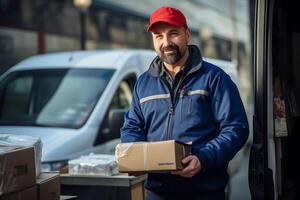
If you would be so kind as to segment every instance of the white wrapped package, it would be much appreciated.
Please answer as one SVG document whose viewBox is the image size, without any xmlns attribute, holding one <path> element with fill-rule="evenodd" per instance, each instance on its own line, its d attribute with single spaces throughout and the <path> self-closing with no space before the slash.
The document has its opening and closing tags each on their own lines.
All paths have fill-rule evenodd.
<svg viewBox="0 0 300 200">
<path fill-rule="evenodd" d="M 68 164 L 69 174 L 84 174 L 97 175 L 110 176 L 118 173 L 117 165 L 116 160 L 114 155 L 102 154 L 89 154 L 91 155 L 83 156 L 79 157 L 79 158 L 68 161 Z"/>
<path fill-rule="evenodd" d="M 35 160 L 36 176 L 39 176 L 41 172 L 41 167 L 42 147 L 42 142 L 40 138 L 38 137 L 34 137 L 25 135 L 21 135 L 5 134 L 0 133 L 0 146 L 10 146 L 29 147 L 34 147 L 35 155 Z"/>
</svg>

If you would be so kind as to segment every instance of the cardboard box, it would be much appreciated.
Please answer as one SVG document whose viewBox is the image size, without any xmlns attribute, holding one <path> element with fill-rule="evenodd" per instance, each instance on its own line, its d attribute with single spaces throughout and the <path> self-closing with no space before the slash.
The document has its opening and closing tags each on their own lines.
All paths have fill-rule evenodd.
<svg viewBox="0 0 300 200">
<path fill-rule="evenodd" d="M 184 167 L 181 162 L 183 158 L 191 154 L 191 145 L 182 143 L 174 140 L 166 140 L 168 141 L 150 142 L 124 143 L 118 144 L 116 151 L 116 155 L 118 163 L 119 172 L 138 172 L 161 171 L 169 171 L 183 169 Z"/>
<path fill-rule="evenodd" d="M 35 174 L 35 170 L 34 147 L 22 147 L 4 146 L 0 146 L 0 196 L 4 194 L 11 193 L 35 185 L 36 176 Z"/>
<path fill-rule="evenodd" d="M 36 186 L 32 186 L 32 187 L 16 192 L 5 195 L 1 197 L 0 196 L 0 200 L 37 200 L 37 188 Z"/>
<path fill-rule="evenodd" d="M 60 198 L 60 185 L 59 174 L 57 173 L 41 173 L 39 177 L 37 179 L 38 197 L 39 200 L 59 200 Z"/>
<path fill-rule="evenodd" d="M 4 134 L 2 132 L 0 135 L 0 146 L 10 146 L 29 147 L 34 147 L 35 155 L 35 162 L 36 176 L 38 176 L 41 172 L 41 167 L 42 147 L 42 142 L 40 138 L 38 137 L 34 137 L 26 135 L 5 134 Z"/>
</svg>

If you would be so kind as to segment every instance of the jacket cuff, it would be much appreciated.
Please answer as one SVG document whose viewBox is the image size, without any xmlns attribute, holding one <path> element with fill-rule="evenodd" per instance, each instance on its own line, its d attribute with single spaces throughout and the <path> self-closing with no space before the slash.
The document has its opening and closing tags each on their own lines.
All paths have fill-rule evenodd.
<svg viewBox="0 0 300 200">
<path fill-rule="evenodd" d="M 199 151 L 196 156 L 197 156 L 200 162 L 201 166 L 201 171 L 206 171 L 206 170 L 209 166 L 209 157 L 206 151 Z"/>
</svg>

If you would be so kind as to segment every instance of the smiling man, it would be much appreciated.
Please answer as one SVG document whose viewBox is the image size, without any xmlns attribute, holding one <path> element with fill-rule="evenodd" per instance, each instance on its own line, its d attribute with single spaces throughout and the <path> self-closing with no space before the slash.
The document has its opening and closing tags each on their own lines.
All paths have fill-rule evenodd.
<svg viewBox="0 0 300 200">
<path fill-rule="evenodd" d="M 207 199 L 212 200 L 225 199 L 225 188 L 228 182 L 227 166 L 229 162 L 245 143 L 249 133 L 248 124 L 245 112 L 237 87 L 226 73 L 218 67 L 203 60 L 199 48 L 194 45 L 189 45 L 191 34 L 187 24 L 186 19 L 182 12 L 172 7 L 160 7 L 151 14 L 148 30 L 152 35 L 154 48 L 158 55 L 153 61 L 148 70 L 138 80 L 135 86 L 132 104 L 125 117 L 124 125 L 121 130 L 121 142 L 157 141 L 174 139 L 183 142 L 192 142 L 192 154 L 181 161 L 186 167 L 179 171 L 168 173 L 149 173 L 145 184 L 148 200 L 165 199 Z"/>
</svg>

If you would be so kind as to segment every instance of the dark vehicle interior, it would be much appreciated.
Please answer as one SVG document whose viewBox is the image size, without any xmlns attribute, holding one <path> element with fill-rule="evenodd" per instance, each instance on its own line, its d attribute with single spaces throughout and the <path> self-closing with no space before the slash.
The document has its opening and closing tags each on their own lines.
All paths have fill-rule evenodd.
<svg viewBox="0 0 300 200">
<path fill-rule="evenodd" d="M 283 100 L 285 107 L 286 129 L 286 134 L 279 134 L 284 131 L 279 128 L 285 128 L 278 122 L 274 121 L 275 127 L 275 136 L 277 170 L 278 192 L 282 199 L 296 199 L 298 197 L 296 193 L 299 187 L 299 169 L 300 169 L 298 152 L 299 152 L 298 146 L 300 129 L 300 64 L 300 19 L 298 6 L 296 5 L 296 1 L 276 1 L 274 5 L 274 13 L 272 25 L 272 42 L 273 46 L 272 50 L 273 80 L 273 103 L 276 99 Z M 274 112 L 275 118 L 280 117 L 280 112 L 276 113 L 279 109 L 274 104 Z"/>
<path fill-rule="evenodd" d="M 290 200 L 299 199 L 299 171 L 300 167 L 298 157 L 298 147 L 300 128 L 300 21 L 299 10 L 296 1 L 266 0 L 257 0 L 255 6 L 254 51 L 254 88 L 255 104 L 253 122 L 253 144 L 251 148 L 249 166 L 249 183 L 252 199 L 275 199 Z"/>
</svg>

